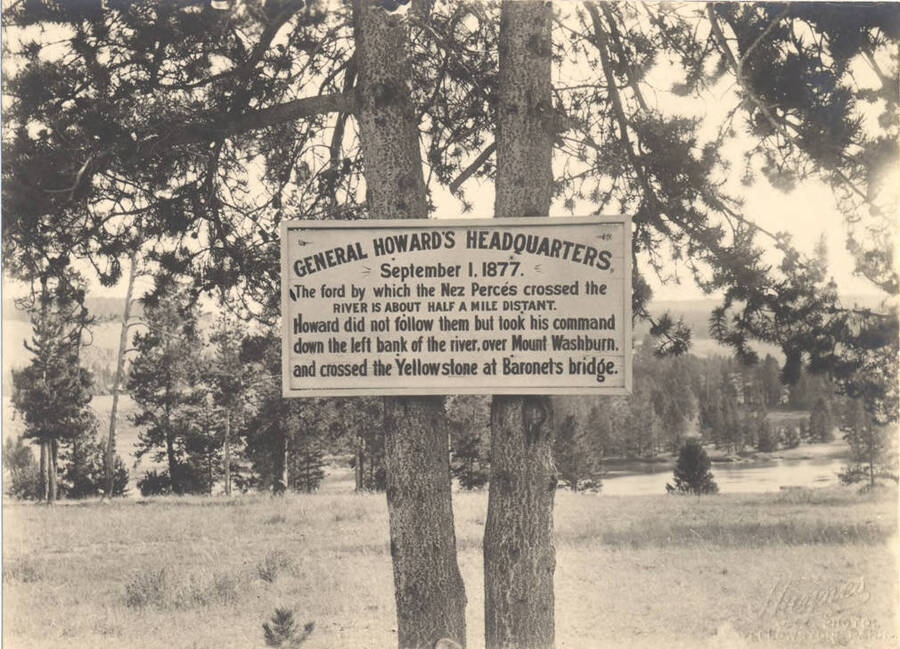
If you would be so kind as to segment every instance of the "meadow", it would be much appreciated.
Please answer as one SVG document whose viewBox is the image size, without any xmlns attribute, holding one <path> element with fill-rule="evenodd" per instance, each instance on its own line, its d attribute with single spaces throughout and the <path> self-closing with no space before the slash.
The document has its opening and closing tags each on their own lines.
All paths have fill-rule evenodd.
<svg viewBox="0 0 900 649">
<path fill-rule="evenodd" d="M 30 649 L 113 646 L 128 649 L 265 647 L 261 626 L 278 607 L 292 610 L 298 623 L 315 622 L 315 629 L 303 648 L 388 648 L 396 646 L 391 566 L 384 495 L 324 494 L 313 495 L 163 498 L 60 504 L 54 507 L 8 502 L 3 506 L 3 646 Z M 896 490 L 861 494 L 849 487 L 713 497 L 628 496 L 558 493 L 556 511 L 556 647 L 896 647 L 898 588 Z M 488 498 L 484 492 L 454 494 L 459 562 L 467 588 L 469 648 L 483 646 L 481 544 Z"/>
</svg>

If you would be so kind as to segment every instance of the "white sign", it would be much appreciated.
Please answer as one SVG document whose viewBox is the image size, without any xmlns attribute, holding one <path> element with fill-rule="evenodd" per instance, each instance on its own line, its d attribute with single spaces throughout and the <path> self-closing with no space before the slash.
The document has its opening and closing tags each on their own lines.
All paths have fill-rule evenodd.
<svg viewBox="0 0 900 649">
<path fill-rule="evenodd" d="M 446 220 L 296 221 L 282 223 L 283 391 L 285 397 L 372 395 L 494 394 L 627 394 L 631 388 L 631 222 L 625 217 Z"/>
</svg>

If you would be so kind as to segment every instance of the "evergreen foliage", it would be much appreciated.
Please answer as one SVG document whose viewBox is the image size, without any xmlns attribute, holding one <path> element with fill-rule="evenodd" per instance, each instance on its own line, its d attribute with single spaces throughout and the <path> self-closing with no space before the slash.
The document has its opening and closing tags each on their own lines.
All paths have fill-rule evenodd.
<svg viewBox="0 0 900 649">
<path fill-rule="evenodd" d="M 304 643 L 314 629 L 314 623 L 310 622 L 304 625 L 302 629 L 296 624 L 292 610 L 285 608 L 276 608 L 274 613 L 269 622 L 263 622 L 264 639 L 267 646 L 289 649 L 294 649 Z"/>
<path fill-rule="evenodd" d="M 812 441 L 823 442 L 831 442 L 834 438 L 834 429 L 835 425 L 830 406 L 826 400 L 820 397 L 816 401 L 810 414 L 808 429 L 808 433 Z"/>
<path fill-rule="evenodd" d="M 37 441 L 42 447 L 42 492 L 49 503 L 57 498 L 58 458 L 59 445 L 92 430 L 96 423 L 89 406 L 92 396 L 92 381 L 90 373 L 80 362 L 83 332 L 92 323 L 84 304 L 85 295 L 83 282 L 77 274 L 67 270 L 60 278 L 41 274 L 40 289 L 29 298 L 19 301 L 18 306 L 29 312 L 33 334 L 30 342 L 25 341 L 25 348 L 32 354 L 29 365 L 12 373 L 13 384 L 12 405 L 23 417 L 25 424 L 24 437 Z"/>
<path fill-rule="evenodd" d="M 777 449 L 778 443 L 778 437 L 774 432 L 765 415 L 764 411 L 760 417 L 757 417 L 758 425 L 756 433 L 756 448 L 761 452 L 771 452 Z"/>
<path fill-rule="evenodd" d="M 31 446 L 27 445 L 21 436 L 14 439 L 10 437 L 6 439 L 3 445 L 2 460 L 5 473 L 3 481 L 5 488 L 5 493 L 12 497 L 24 500 L 40 500 L 42 496 L 40 468 L 34 456 Z"/>
<path fill-rule="evenodd" d="M 172 493 L 172 487 L 171 480 L 167 471 L 148 470 L 138 481 L 137 485 L 143 497 L 162 495 L 166 495 Z"/>
<path fill-rule="evenodd" d="M 598 438 L 590 425 L 591 419 L 582 423 L 573 415 L 567 415 L 557 429 L 554 439 L 553 454 L 559 480 L 573 491 L 586 490 L 599 491 L 602 484 L 602 449 L 598 449 Z"/>
<path fill-rule="evenodd" d="M 103 495 L 105 490 L 105 449 L 96 436 L 95 427 L 68 441 L 63 447 L 61 458 L 65 461 L 61 486 L 66 498 L 83 498 Z M 125 495 L 128 485 L 129 473 L 121 458 L 117 455 L 114 460 L 113 473 L 113 490 L 111 496 L 115 497 Z"/>
<path fill-rule="evenodd" d="M 448 398 L 446 405 L 446 414 L 450 432 L 451 464 L 451 474 L 458 482 L 461 488 L 469 490 L 483 487 L 488 481 L 490 473 L 489 446 L 489 399 L 478 395 L 458 395 Z"/>
<path fill-rule="evenodd" d="M 321 482 L 325 476 L 325 466 L 324 453 L 318 440 L 311 436 L 302 436 L 294 435 L 290 461 L 291 465 L 291 488 L 296 491 L 308 493 L 313 493 L 317 491 Z"/>
<path fill-rule="evenodd" d="M 699 441 L 695 439 L 689 439 L 681 448 L 674 472 L 674 484 L 666 483 L 666 491 L 671 494 L 690 494 L 697 495 L 714 494 L 718 492 L 718 487 L 710 470 L 711 463 L 708 456 Z"/>
<path fill-rule="evenodd" d="M 851 462 L 843 468 L 840 478 L 843 483 L 850 484 L 867 480 L 869 489 L 874 487 L 878 478 L 885 478 L 898 482 L 898 453 L 896 437 L 892 435 L 889 428 L 878 424 L 866 409 L 861 399 L 849 399 L 843 417 L 842 427 L 844 438 L 851 447 Z"/>
<path fill-rule="evenodd" d="M 187 445 L 197 440 L 195 424 L 196 410 L 203 402 L 204 395 L 200 381 L 199 354 L 201 343 L 197 327 L 197 310 L 194 302 L 186 293 L 176 290 L 159 299 L 146 302 L 144 312 L 146 331 L 135 335 L 133 345 L 137 353 L 132 363 L 127 388 L 139 409 L 131 418 L 140 429 L 137 459 L 151 452 L 154 462 L 165 461 L 173 492 L 177 494 L 208 491 L 207 481 L 198 473 L 198 460 L 190 458 L 196 447 Z"/>
</svg>

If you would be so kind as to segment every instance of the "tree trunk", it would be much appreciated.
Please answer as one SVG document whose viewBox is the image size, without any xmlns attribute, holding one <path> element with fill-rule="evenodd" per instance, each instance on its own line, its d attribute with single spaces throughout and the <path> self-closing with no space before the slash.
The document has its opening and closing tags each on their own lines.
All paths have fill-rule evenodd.
<svg viewBox="0 0 900 649">
<path fill-rule="evenodd" d="M 49 443 L 50 447 L 49 468 L 49 483 L 48 504 L 52 504 L 56 502 L 58 493 L 57 479 L 58 463 L 58 440 L 52 438 Z"/>
<path fill-rule="evenodd" d="M 230 445 L 230 435 L 231 413 L 230 409 L 226 411 L 225 426 L 223 444 L 224 477 L 225 485 L 225 492 L 226 496 L 231 496 Z"/>
<path fill-rule="evenodd" d="M 290 481 L 291 477 L 290 472 L 290 437 L 285 433 L 284 440 L 284 450 L 282 472 L 282 481 L 285 494 L 290 486 Z"/>
<path fill-rule="evenodd" d="M 49 464 L 48 459 L 48 441 L 45 439 L 40 439 L 40 463 L 41 485 L 41 499 L 45 502 L 49 502 L 49 472 L 48 468 Z"/>
<path fill-rule="evenodd" d="M 127 336 L 131 311 L 133 290 L 136 274 L 136 252 L 132 252 L 130 256 L 130 267 L 124 307 L 122 317 L 116 369 L 114 378 L 108 435 L 105 458 L 105 489 L 104 498 L 111 498 L 113 494 L 114 480 L 115 442 L 116 436 L 118 403 L 124 372 L 125 355 L 127 347 Z"/>
<path fill-rule="evenodd" d="M 171 429 L 168 416 L 166 416 L 166 448 L 169 473 L 170 480 L 173 493 L 181 495 L 182 491 L 182 487 L 180 479 L 174 445 L 174 433 Z"/>
<path fill-rule="evenodd" d="M 484 539 L 485 591 L 485 636 L 487 649 L 534 649 L 554 647 L 554 590 L 555 553 L 552 537 L 556 475 L 552 460 L 553 409 L 548 396 L 494 396 L 491 409 L 491 470 L 488 511 Z M 542 1 L 506 1 L 502 4 L 499 51 L 500 85 L 497 132 L 497 159 L 495 217 L 547 216 L 552 194 L 552 159 L 551 32 L 552 8 Z"/>
<path fill-rule="evenodd" d="M 390 522 L 391 550 L 394 566 L 395 595 L 398 618 L 398 642 L 400 649 L 431 649 L 440 638 L 450 638 L 461 644 L 465 643 L 465 590 L 456 560 L 456 547 L 450 491 L 449 452 L 440 409 L 441 399 L 434 397 L 389 398 L 385 403 L 387 491 Z"/>
<path fill-rule="evenodd" d="M 442 398 L 385 398 L 387 496 L 397 615 L 398 644 L 401 649 L 431 649 L 441 638 L 449 638 L 464 646 L 466 639 L 464 585 L 457 565 L 449 470 L 449 449 L 443 428 Z M 360 142 L 365 166 L 366 192 L 369 215 L 374 218 L 423 218 L 427 216 L 426 194 L 420 155 L 416 117 L 409 90 L 410 67 L 405 48 L 408 37 L 404 16 L 390 13 L 364 0 L 355 0 L 354 11 L 358 67 L 357 114 Z"/>
<path fill-rule="evenodd" d="M 356 441 L 356 455 L 355 478 L 355 485 L 357 494 L 358 493 L 364 490 L 364 449 L 362 436 L 358 434 Z"/>
</svg>

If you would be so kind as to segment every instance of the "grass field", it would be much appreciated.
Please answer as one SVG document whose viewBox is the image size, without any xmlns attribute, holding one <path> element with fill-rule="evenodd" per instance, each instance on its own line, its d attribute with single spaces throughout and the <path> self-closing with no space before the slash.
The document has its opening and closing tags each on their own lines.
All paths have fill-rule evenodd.
<svg viewBox="0 0 900 649">
<path fill-rule="evenodd" d="M 47 506 L 7 503 L 3 508 L 3 646 L 14 649 L 112 646 L 122 648 L 264 648 L 261 626 L 279 606 L 292 609 L 299 622 L 315 621 L 316 628 L 304 648 L 393 648 L 396 643 L 386 508 L 383 495 L 323 495 L 276 497 L 257 496 L 144 500 Z M 861 495 L 850 488 L 709 497 L 558 495 L 556 510 L 556 614 L 558 647 L 897 647 L 897 579 L 895 491 Z M 468 647 L 481 647 L 483 630 L 481 543 L 485 518 L 485 493 L 454 495 L 459 558 L 468 593 Z"/>
</svg>

